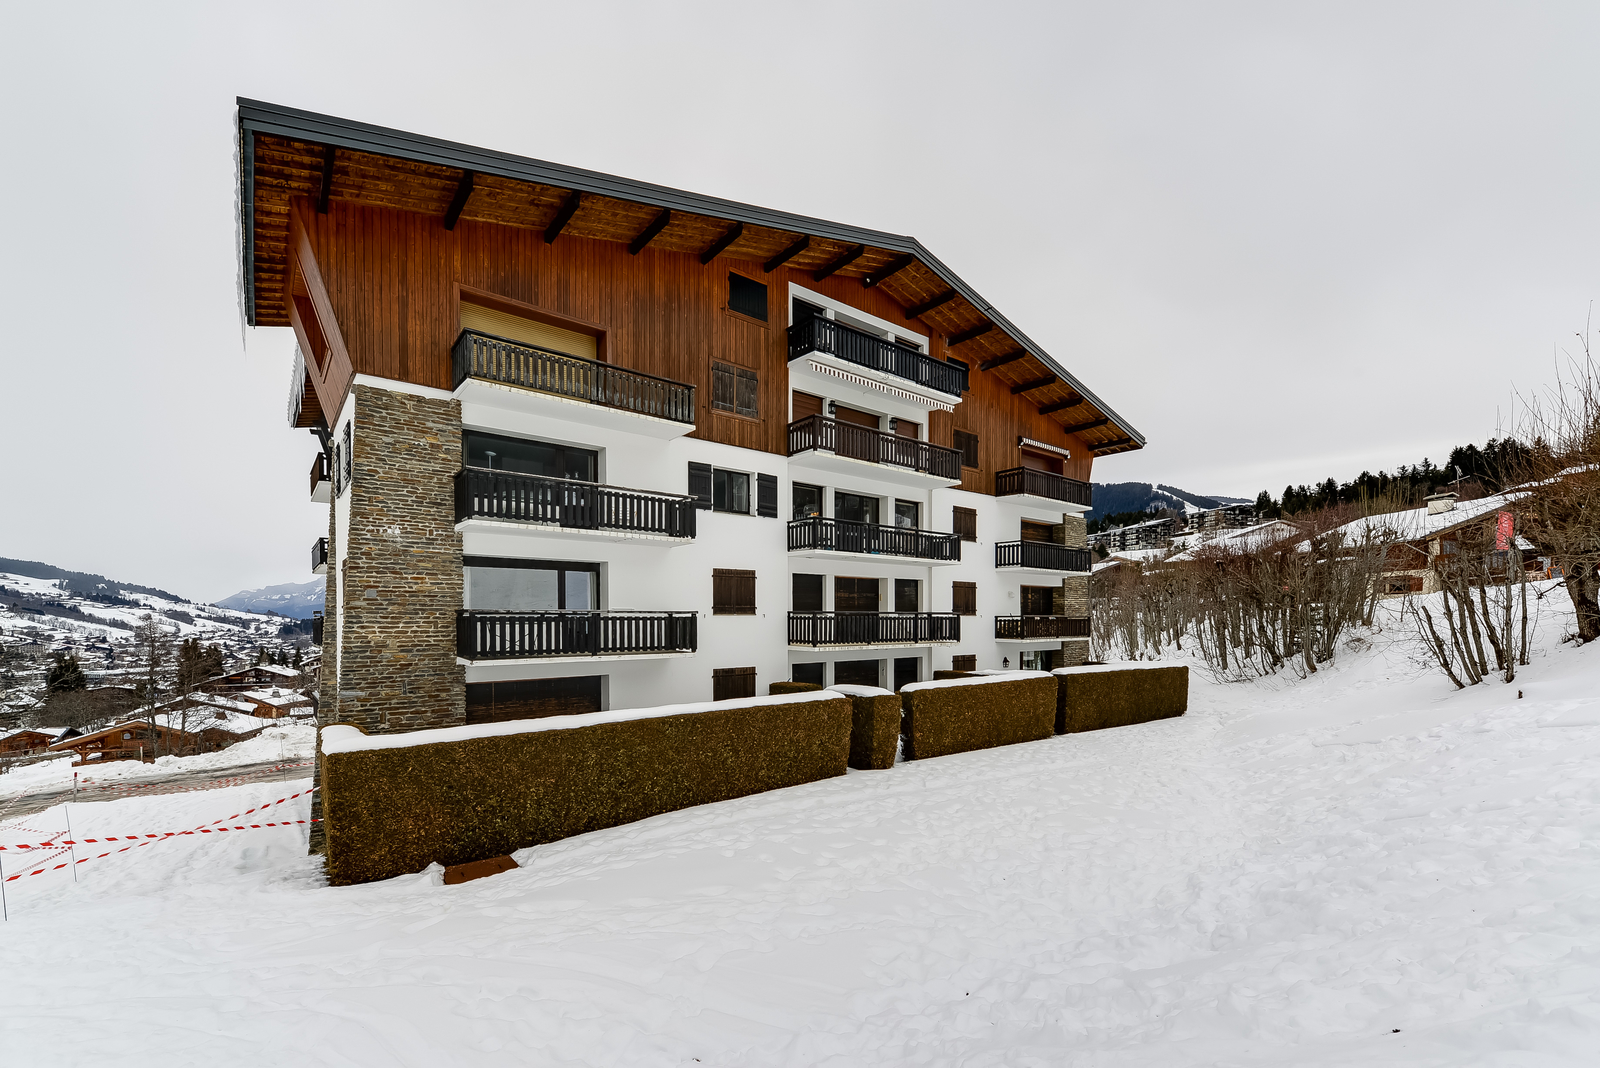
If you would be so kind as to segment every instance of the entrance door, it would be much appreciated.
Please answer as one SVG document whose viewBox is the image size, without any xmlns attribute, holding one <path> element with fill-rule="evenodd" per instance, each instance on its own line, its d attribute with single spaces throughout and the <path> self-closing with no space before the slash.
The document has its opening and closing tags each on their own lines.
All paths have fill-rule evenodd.
<svg viewBox="0 0 1600 1068">
<path fill-rule="evenodd" d="M 1023 586 L 1021 589 L 1022 615 L 1052 615 L 1053 599 L 1054 587 Z"/>
<path fill-rule="evenodd" d="M 835 576 L 835 612 L 877 612 L 879 608 L 879 592 L 880 580 L 876 578 L 863 578 Z"/>
<path fill-rule="evenodd" d="M 602 711 L 602 676 L 587 676 L 549 679 L 467 684 L 466 688 L 467 724 L 479 724 Z"/>
<path fill-rule="evenodd" d="M 857 660 L 855 661 L 837 661 L 834 665 L 834 682 L 838 684 L 871 686 L 876 687 L 881 685 L 880 670 L 880 660 Z"/>
<path fill-rule="evenodd" d="M 899 657 L 894 659 L 894 667 L 893 690 L 898 691 L 906 684 L 919 681 L 920 657 Z"/>
</svg>

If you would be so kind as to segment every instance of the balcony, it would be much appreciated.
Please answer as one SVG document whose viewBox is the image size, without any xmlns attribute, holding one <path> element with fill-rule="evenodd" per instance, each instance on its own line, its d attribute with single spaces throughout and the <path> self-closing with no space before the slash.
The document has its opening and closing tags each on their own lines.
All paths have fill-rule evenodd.
<svg viewBox="0 0 1600 1068">
<path fill-rule="evenodd" d="M 913 385 L 959 399 L 968 386 L 967 368 L 935 359 L 915 349 L 830 319 L 813 317 L 790 327 L 788 331 L 789 361 L 809 356 L 823 356 L 880 374 L 892 376 Z"/>
<path fill-rule="evenodd" d="M 678 655 L 692 653 L 697 649 L 697 615 L 692 612 L 605 611 L 549 611 L 515 612 L 462 610 L 458 614 L 457 657 L 470 661 L 495 661 L 533 659 Z"/>
<path fill-rule="evenodd" d="M 788 424 L 788 454 L 793 459 L 805 454 L 803 463 L 837 473 L 864 475 L 861 463 L 874 464 L 879 469 L 872 476 L 907 485 L 922 486 L 959 484 L 961 477 L 961 455 L 959 451 L 919 440 L 818 416 L 810 416 Z"/>
<path fill-rule="evenodd" d="M 803 647 L 836 646 L 904 646 L 959 642 L 960 638 L 960 617 L 954 613 L 790 612 L 788 616 L 788 645 Z"/>
<path fill-rule="evenodd" d="M 1092 568 L 1092 553 L 1087 549 L 1070 547 L 1048 542 L 1030 541 L 998 542 L 995 547 L 995 565 L 997 569 L 1053 573 L 1060 572 L 1089 573 Z"/>
<path fill-rule="evenodd" d="M 561 354 L 465 329 L 458 337 L 452 349 L 454 386 L 464 405 L 477 404 L 506 409 L 531 417 L 564 419 L 662 438 L 678 437 L 693 431 L 695 419 L 695 390 L 694 386 L 584 358 Z"/>
<path fill-rule="evenodd" d="M 995 476 L 995 497 L 1010 498 L 1018 503 L 1042 505 L 1055 508 L 1062 504 L 1074 506 L 1073 511 L 1086 511 L 1092 508 L 1092 488 L 1090 484 L 1048 472 L 1021 467 L 998 471 Z"/>
<path fill-rule="evenodd" d="M 620 488 L 579 481 L 468 467 L 455 476 L 456 521 L 487 520 L 548 528 L 557 533 L 597 533 L 624 539 L 692 539 L 696 533 L 696 512 L 692 497 Z"/>
<path fill-rule="evenodd" d="M 310 499 L 312 503 L 325 504 L 329 502 L 331 495 L 331 483 L 327 453 L 319 451 L 316 455 L 310 469 L 309 479 L 310 487 Z"/>
<path fill-rule="evenodd" d="M 1022 641 L 1027 642 L 1071 638 L 1087 638 L 1090 633 L 1090 619 L 1045 615 L 995 616 L 995 640 L 1000 641 Z"/>
<path fill-rule="evenodd" d="M 819 516 L 813 516 L 788 522 L 788 552 L 805 557 L 824 557 L 842 554 L 861 554 L 904 558 L 926 564 L 954 564 L 960 562 L 961 548 L 957 535 L 878 525 Z"/>
<path fill-rule="evenodd" d="M 322 575 L 326 573 L 328 561 L 328 538 L 320 537 L 313 542 L 311 552 L 312 574 Z"/>
</svg>

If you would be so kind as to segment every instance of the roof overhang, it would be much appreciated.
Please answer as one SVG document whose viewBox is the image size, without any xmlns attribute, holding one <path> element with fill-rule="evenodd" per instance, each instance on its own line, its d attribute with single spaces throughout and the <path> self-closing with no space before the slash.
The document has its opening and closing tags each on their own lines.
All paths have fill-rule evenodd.
<svg viewBox="0 0 1600 1068">
<path fill-rule="evenodd" d="M 448 229 L 461 219 L 539 229 L 549 242 L 564 234 L 699 255 L 707 264 L 718 255 L 812 271 L 815 277 L 851 277 L 882 289 L 907 310 L 907 318 L 939 331 L 973 369 L 995 374 L 1012 387 L 1027 385 L 1027 399 L 1082 439 L 1095 456 L 1143 448 L 1145 437 L 915 239 L 761 207 L 263 102 L 238 98 L 241 260 L 246 316 L 250 325 L 287 326 L 287 215 L 292 198 L 308 197 L 323 211 L 333 199 L 435 214 Z"/>
</svg>

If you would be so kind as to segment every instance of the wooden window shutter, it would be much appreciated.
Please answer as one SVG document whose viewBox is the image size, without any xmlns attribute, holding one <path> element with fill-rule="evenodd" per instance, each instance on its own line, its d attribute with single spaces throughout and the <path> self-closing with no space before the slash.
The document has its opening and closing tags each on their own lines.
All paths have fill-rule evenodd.
<svg viewBox="0 0 1600 1068">
<path fill-rule="evenodd" d="M 746 667 L 713 669 L 712 673 L 714 701 L 756 697 L 756 667 Z"/>
<path fill-rule="evenodd" d="M 952 657 L 952 670 L 959 671 L 976 671 L 976 654 L 968 654 L 966 655 L 957 655 Z"/>
<path fill-rule="evenodd" d="M 707 464 L 688 462 L 688 495 L 694 498 L 694 507 L 700 509 L 708 509 L 712 507 L 712 467 Z"/>
<path fill-rule="evenodd" d="M 736 410 L 736 370 L 733 366 L 715 361 L 712 368 L 712 396 L 711 405 L 713 409 L 731 411 Z"/>
<path fill-rule="evenodd" d="M 755 614 L 755 588 L 756 572 L 750 569 L 713 569 L 713 614 Z"/>
<path fill-rule="evenodd" d="M 754 418 L 759 417 L 759 381 L 755 371 L 742 368 L 736 370 L 736 390 L 735 409 L 738 414 Z"/>
<path fill-rule="evenodd" d="M 967 541 L 977 541 L 976 509 L 959 507 L 953 507 L 952 522 L 953 532 L 957 534 L 960 540 Z"/>
<path fill-rule="evenodd" d="M 757 474 L 757 515 L 761 517 L 770 517 L 774 518 L 778 516 L 778 485 L 776 476 L 768 474 Z"/>
<path fill-rule="evenodd" d="M 975 582 L 965 582 L 957 581 L 952 583 L 952 611 L 959 615 L 976 615 L 977 590 Z"/>
</svg>

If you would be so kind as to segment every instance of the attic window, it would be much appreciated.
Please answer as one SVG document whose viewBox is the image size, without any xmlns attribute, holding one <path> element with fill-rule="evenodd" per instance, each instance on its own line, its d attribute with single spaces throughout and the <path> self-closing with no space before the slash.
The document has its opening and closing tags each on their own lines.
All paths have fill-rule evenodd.
<svg viewBox="0 0 1600 1068">
<path fill-rule="evenodd" d="M 768 322 L 768 285 L 735 273 L 729 272 L 729 281 L 728 310 L 757 319 L 762 322 Z"/>
</svg>

